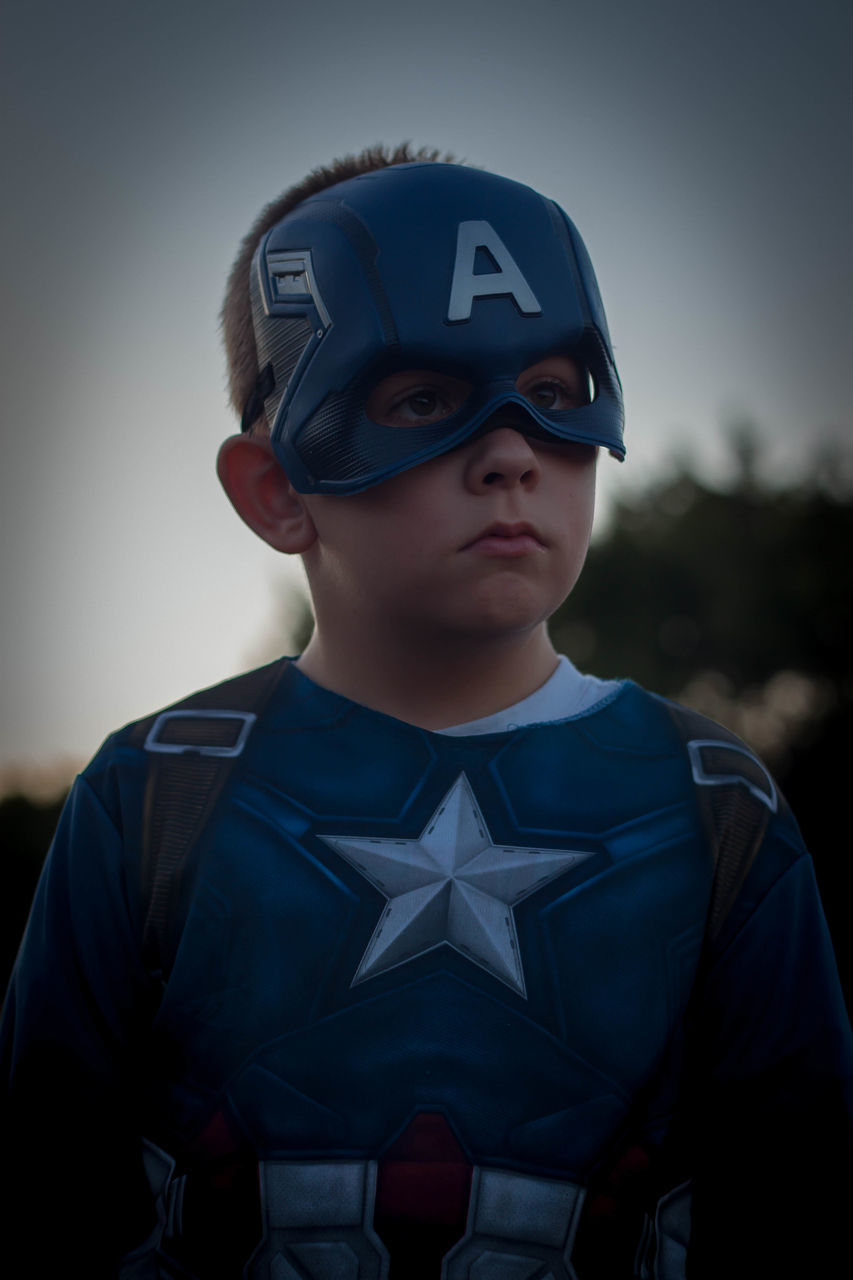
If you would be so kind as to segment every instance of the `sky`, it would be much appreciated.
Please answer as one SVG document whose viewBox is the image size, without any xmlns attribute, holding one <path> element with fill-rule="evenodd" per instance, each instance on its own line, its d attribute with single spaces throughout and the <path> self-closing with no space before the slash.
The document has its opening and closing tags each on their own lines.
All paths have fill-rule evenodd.
<svg viewBox="0 0 853 1280">
<path fill-rule="evenodd" d="M 0 779 L 84 762 L 113 728 L 264 658 L 299 570 L 244 528 L 220 490 L 213 466 L 218 444 L 236 429 L 227 401 L 218 317 L 225 280 L 239 243 L 261 207 L 315 166 L 378 141 L 431 145 L 535 187 L 561 204 L 580 228 L 596 268 L 625 392 L 628 462 L 600 460 L 600 513 L 624 490 L 647 484 L 676 452 L 689 452 L 712 479 L 725 475 L 727 424 L 751 418 L 766 436 L 767 467 L 780 479 L 798 475 L 819 440 L 849 438 L 853 193 L 850 161 L 852 8 L 839 0 L 718 0 L 714 3 L 547 0 L 437 0 L 419 7 L 397 0 L 298 4 L 285 0 L 78 0 L 1 0 L 0 87 L 2 333 L 0 352 L 2 647 Z"/>
</svg>

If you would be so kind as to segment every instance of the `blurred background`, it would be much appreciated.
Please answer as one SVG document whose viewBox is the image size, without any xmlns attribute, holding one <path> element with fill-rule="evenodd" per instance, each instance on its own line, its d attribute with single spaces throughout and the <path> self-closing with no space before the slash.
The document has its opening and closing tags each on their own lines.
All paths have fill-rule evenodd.
<svg viewBox="0 0 853 1280">
<path fill-rule="evenodd" d="M 587 570 L 553 627 L 556 642 L 581 666 L 603 676 L 630 676 L 727 723 L 766 757 L 792 802 L 811 846 L 849 993 L 849 820 L 842 810 L 853 698 L 850 622 L 853 483 L 850 404 L 853 183 L 849 161 L 853 11 L 835 0 L 676 1 L 436 0 L 424 7 L 383 0 L 304 6 L 284 0 L 80 0 L 3 0 L 0 50 L 3 328 L 0 350 L 3 671 L 0 683 L 0 837 L 7 881 L 1 943 L 10 962 L 61 797 L 71 777 L 114 727 L 281 651 L 297 651 L 307 629 L 301 572 L 245 530 L 219 490 L 213 466 L 218 442 L 237 428 L 226 399 L 217 315 L 231 258 L 259 208 L 318 164 L 377 141 L 431 145 L 530 184 L 561 202 L 582 231 L 598 273 L 626 395 L 628 462 L 600 461 L 598 522 Z"/>
</svg>

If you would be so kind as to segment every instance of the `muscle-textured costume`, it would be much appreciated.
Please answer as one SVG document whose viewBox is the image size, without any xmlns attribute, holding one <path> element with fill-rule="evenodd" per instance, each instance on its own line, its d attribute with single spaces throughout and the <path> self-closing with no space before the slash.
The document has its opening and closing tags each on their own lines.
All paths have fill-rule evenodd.
<svg viewBox="0 0 853 1280">
<path fill-rule="evenodd" d="M 143 941 L 152 888 L 146 885 L 139 840 L 151 745 L 190 740 L 193 716 L 128 728 L 112 737 L 75 785 L 43 877 L 7 1004 L 4 1037 L 22 1179 L 87 1274 L 135 1276 L 224 1276 L 279 1280 L 439 1277 L 476 1280 L 683 1275 L 693 1196 L 689 1276 L 793 1275 L 830 1240 L 837 1248 L 850 1129 L 843 1093 L 851 1062 L 850 1035 L 808 855 L 767 771 L 725 731 L 625 682 L 577 717 L 499 733 L 449 737 L 420 730 L 320 689 L 287 663 L 265 709 L 240 746 L 202 835 L 171 870 L 174 923 L 159 932 L 158 955 Z"/>
</svg>

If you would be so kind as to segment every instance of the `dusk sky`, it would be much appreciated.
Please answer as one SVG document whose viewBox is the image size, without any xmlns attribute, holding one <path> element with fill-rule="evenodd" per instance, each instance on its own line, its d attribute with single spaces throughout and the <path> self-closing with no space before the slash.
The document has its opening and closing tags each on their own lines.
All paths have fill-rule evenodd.
<svg viewBox="0 0 853 1280">
<path fill-rule="evenodd" d="M 298 573 L 242 526 L 219 488 L 213 465 L 219 442 L 236 428 L 227 403 L 217 315 L 231 259 L 259 208 L 318 164 L 377 141 L 428 144 L 527 183 L 557 200 L 576 221 L 596 267 L 625 391 L 628 461 L 600 460 L 601 513 L 619 490 L 646 483 L 675 449 L 690 450 L 709 477 L 723 475 L 725 424 L 749 416 L 767 435 L 768 466 L 779 479 L 796 474 L 820 439 L 849 437 L 853 196 L 850 156 L 853 8 L 840 0 L 734 2 L 437 0 L 416 7 L 399 0 L 299 4 L 281 0 L 133 0 L 3 0 L 2 77 L 2 488 L 3 658 L 0 767 L 87 759 L 112 728 L 253 663 L 274 627 L 282 584 Z"/>
</svg>

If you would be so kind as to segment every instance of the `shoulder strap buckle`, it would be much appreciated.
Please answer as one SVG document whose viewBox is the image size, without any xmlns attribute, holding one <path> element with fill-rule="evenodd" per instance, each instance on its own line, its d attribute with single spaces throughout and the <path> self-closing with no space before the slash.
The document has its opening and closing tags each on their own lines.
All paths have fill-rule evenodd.
<svg viewBox="0 0 853 1280">
<path fill-rule="evenodd" d="M 144 742 L 144 751 L 174 755 L 187 754 L 227 758 L 240 756 L 257 717 L 255 713 L 235 710 L 168 710 L 157 716 Z M 235 722 L 241 722 L 241 728 L 237 729 Z"/>
</svg>

